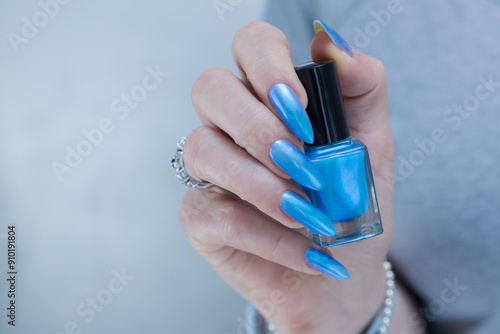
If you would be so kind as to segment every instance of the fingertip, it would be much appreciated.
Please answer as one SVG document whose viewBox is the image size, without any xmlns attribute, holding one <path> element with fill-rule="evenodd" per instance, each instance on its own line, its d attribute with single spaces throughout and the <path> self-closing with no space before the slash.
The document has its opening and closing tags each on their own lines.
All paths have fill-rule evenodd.
<svg viewBox="0 0 500 334">
<path fill-rule="evenodd" d="M 314 20 L 314 26 L 315 34 L 317 34 L 324 31 L 328 36 L 333 44 L 340 48 L 343 51 L 347 53 L 351 56 L 353 56 L 353 51 L 349 44 L 344 40 L 342 36 L 333 29 L 320 20 Z"/>
<path fill-rule="evenodd" d="M 314 132 L 312 128 L 312 123 L 311 125 L 310 120 L 307 126 L 308 127 L 308 131 L 305 131 L 305 135 L 302 139 L 305 143 L 309 144 L 313 144 L 314 142 Z M 309 118 L 307 119 L 309 120 Z"/>
<path fill-rule="evenodd" d="M 280 118 L 292 133 L 300 139 L 308 143 L 312 143 L 314 140 L 314 135 L 311 123 L 306 111 L 298 97 L 291 87 L 285 83 L 276 83 L 270 88 L 268 96 L 275 110 Z"/>
<path fill-rule="evenodd" d="M 315 35 L 311 44 L 311 56 L 314 61 L 327 60 L 327 59 L 335 61 L 337 69 L 337 71 L 341 71 L 350 64 L 356 61 L 357 55 L 359 55 L 359 52 L 353 53 L 352 56 L 338 46 L 333 43 L 332 40 L 326 31 L 322 30 Z"/>
<path fill-rule="evenodd" d="M 306 250 L 304 257 L 305 262 L 311 267 L 328 276 L 340 279 L 349 279 L 351 276 L 348 270 L 339 262 L 328 254 L 319 250 L 314 248 L 311 248 Z"/>
<path fill-rule="evenodd" d="M 334 60 L 342 91 L 342 94 L 346 97 L 355 97 L 363 95 L 372 90 L 378 85 L 385 82 L 385 72 L 384 67 L 381 61 L 375 58 L 360 52 L 353 50 L 352 57 L 347 53 L 334 44 L 331 39 L 325 31 L 320 31 L 314 38 L 311 45 L 311 56 L 314 61 L 327 60 Z"/>
<path fill-rule="evenodd" d="M 280 206 L 281 210 L 294 219 L 299 222 L 305 227 L 312 232 L 327 236 L 332 236 L 336 235 L 336 231 L 334 225 L 326 215 L 303 198 L 292 192 L 286 192 L 281 195 Z"/>
<path fill-rule="evenodd" d="M 269 150 L 269 156 L 273 163 L 292 178 L 296 182 L 305 187 L 315 190 L 324 190 L 326 182 L 320 171 L 305 154 L 289 141 L 285 139 L 277 139 L 271 146 Z"/>
</svg>

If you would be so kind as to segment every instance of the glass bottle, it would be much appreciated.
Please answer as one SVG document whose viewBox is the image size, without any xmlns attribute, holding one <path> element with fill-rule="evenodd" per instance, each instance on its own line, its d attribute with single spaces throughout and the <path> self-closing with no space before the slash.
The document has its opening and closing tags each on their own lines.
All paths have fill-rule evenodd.
<svg viewBox="0 0 500 334">
<path fill-rule="evenodd" d="M 313 126 L 315 141 L 311 144 L 305 144 L 305 153 L 313 163 L 322 173 L 326 181 L 325 190 L 315 191 L 307 188 L 303 188 L 310 199 L 312 204 L 328 216 L 336 228 L 337 233 L 334 237 L 329 237 L 310 232 L 311 240 L 322 247 L 338 245 L 365 239 L 379 234 L 383 232 L 368 151 L 366 146 L 358 140 L 351 138 L 345 114 L 343 102 L 334 63 L 333 61 L 307 63 L 296 68 L 296 72 L 308 95 L 308 105 L 306 110 Z"/>
</svg>

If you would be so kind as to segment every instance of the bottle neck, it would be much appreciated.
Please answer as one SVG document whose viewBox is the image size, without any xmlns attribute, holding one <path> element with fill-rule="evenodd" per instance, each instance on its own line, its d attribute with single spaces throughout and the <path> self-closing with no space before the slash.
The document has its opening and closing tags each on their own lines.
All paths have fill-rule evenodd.
<svg viewBox="0 0 500 334">
<path fill-rule="evenodd" d="M 304 149 L 306 153 L 312 152 L 316 150 L 320 150 L 326 148 L 338 147 L 347 146 L 345 147 L 352 145 L 353 141 L 357 141 L 352 138 L 350 137 L 334 142 L 317 145 L 304 144 Z"/>
</svg>

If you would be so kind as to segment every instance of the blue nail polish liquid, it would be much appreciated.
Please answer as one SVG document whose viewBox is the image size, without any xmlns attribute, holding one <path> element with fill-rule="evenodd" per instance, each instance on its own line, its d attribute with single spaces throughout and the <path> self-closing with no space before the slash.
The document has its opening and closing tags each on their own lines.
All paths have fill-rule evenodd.
<svg viewBox="0 0 500 334">
<path fill-rule="evenodd" d="M 334 63 L 330 61 L 308 63 L 296 68 L 297 73 L 308 95 L 308 103 L 307 112 L 312 124 L 315 138 L 312 144 L 305 144 L 305 153 L 323 175 L 326 181 L 325 190 L 319 191 L 303 188 L 314 206 L 321 210 L 333 223 L 338 233 L 334 236 L 323 236 L 309 231 L 312 240 L 321 247 L 326 247 L 348 243 L 368 238 L 383 233 L 367 147 L 361 142 L 350 137 L 341 94 Z"/>
</svg>

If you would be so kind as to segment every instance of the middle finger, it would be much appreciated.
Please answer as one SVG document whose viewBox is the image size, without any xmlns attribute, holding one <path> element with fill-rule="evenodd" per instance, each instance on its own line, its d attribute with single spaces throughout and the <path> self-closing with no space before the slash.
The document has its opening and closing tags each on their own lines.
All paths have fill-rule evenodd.
<svg viewBox="0 0 500 334">
<path fill-rule="evenodd" d="M 220 68 L 216 68 L 207 71 L 198 79 L 193 87 L 192 97 L 193 105 L 203 123 L 208 126 L 218 128 L 228 134 L 236 144 L 243 148 L 251 155 L 276 174 L 282 177 L 286 177 L 283 170 L 296 181 L 306 187 L 318 190 L 323 187 L 323 178 L 317 169 L 299 149 L 302 145 L 299 139 L 293 135 L 287 127 L 261 102 L 251 93 L 243 82 L 228 70 Z"/>
</svg>

